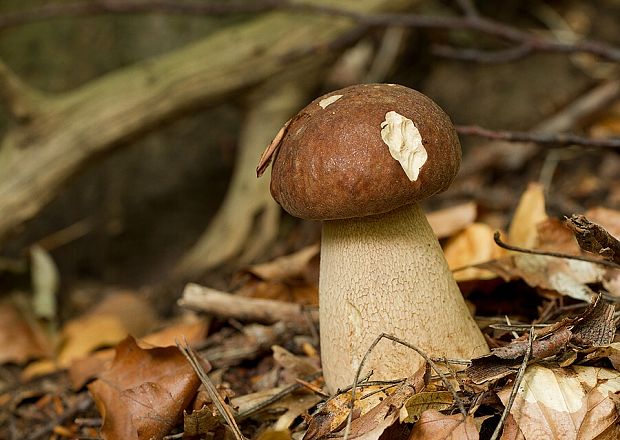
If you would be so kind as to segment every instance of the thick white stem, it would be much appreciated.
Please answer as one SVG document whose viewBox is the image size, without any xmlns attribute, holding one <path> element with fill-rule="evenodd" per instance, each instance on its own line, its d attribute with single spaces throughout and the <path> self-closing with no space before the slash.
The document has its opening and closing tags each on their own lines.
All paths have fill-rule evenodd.
<svg viewBox="0 0 620 440">
<path fill-rule="evenodd" d="M 345 220 L 325 221 L 323 227 L 320 272 L 320 308 L 321 348 L 324 377 L 331 392 L 351 384 L 361 359 L 374 339 L 383 332 L 390 333 L 417 346 L 429 355 L 468 359 L 488 352 L 488 347 L 480 331 L 470 314 L 445 260 L 442 250 L 420 207 L 414 204 L 383 215 Z M 400 378 L 412 375 L 423 363 L 422 358 L 413 351 L 389 341 L 381 341 L 373 351 L 366 364 L 362 376 L 371 369 L 375 380 Z"/>
</svg>

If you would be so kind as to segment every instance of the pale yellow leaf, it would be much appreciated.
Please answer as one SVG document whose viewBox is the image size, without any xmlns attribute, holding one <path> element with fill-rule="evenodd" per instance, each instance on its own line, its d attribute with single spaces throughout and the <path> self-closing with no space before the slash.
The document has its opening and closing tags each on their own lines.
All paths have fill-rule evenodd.
<svg viewBox="0 0 620 440">
<path fill-rule="evenodd" d="M 477 214 L 477 205 L 473 202 L 468 202 L 431 212 L 427 214 L 427 219 L 437 238 L 441 239 L 449 237 L 467 227 L 475 221 Z"/>
<path fill-rule="evenodd" d="M 458 269 L 496 259 L 505 254 L 505 251 L 494 242 L 493 236 L 495 231 L 486 224 L 478 223 L 473 223 L 460 232 L 449 240 L 444 248 L 445 257 L 451 270 Z M 454 271 L 454 276 L 457 281 L 473 280 L 480 279 L 490 279 L 498 277 L 495 273 L 485 270 L 472 267 L 467 267 L 466 269 Z"/>
<path fill-rule="evenodd" d="M 522 247 L 531 248 L 535 246 L 537 242 L 537 224 L 547 219 L 545 207 L 545 199 L 542 185 L 535 183 L 530 183 L 528 187 L 521 197 L 511 222 L 508 232 L 508 237 L 510 244 Z"/>
</svg>

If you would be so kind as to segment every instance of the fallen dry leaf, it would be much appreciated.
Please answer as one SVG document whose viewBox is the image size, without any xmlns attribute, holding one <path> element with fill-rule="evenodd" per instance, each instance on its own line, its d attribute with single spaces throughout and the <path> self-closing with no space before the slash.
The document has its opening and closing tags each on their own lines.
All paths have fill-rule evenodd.
<svg viewBox="0 0 620 440">
<path fill-rule="evenodd" d="M 0 306 L 0 364 L 11 363 L 21 364 L 33 359 L 45 357 L 51 354 L 50 343 L 43 332 L 34 321 L 29 322 L 14 305 L 7 303 L 2 303 Z"/>
<path fill-rule="evenodd" d="M 338 394 L 338 395 L 328 400 L 318 413 L 314 415 L 303 440 L 319 440 L 327 436 L 340 430 L 348 417 L 350 409 L 351 392 Z M 387 393 L 380 391 L 382 387 L 374 386 L 360 386 L 357 391 L 353 410 L 355 418 L 365 414 L 377 405 L 387 398 Z M 373 392 L 370 397 L 366 398 L 363 397 Z"/>
<path fill-rule="evenodd" d="M 616 263 L 620 263 L 620 241 L 612 235 L 601 226 L 591 221 L 586 217 L 582 215 L 572 215 L 566 222 L 567 226 L 572 230 L 581 249 L 599 256 Z"/>
<path fill-rule="evenodd" d="M 461 204 L 428 213 L 427 219 L 437 238 L 440 239 L 447 238 L 471 225 L 476 220 L 477 212 L 477 207 L 475 202 L 467 202 Z"/>
<path fill-rule="evenodd" d="M 400 385 L 389 395 L 378 386 L 359 387 L 355 399 L 349 434 L 349 439 L 366 440 L 377 440 L 385 430 L 398 422 L 400 412 L 406 401 L 425 385 L 426 365 L 418 370 L 415 374 Z M 350 412 L 349 404 L 351 397 L 351 392 L 340 394 L 329 400 L 318 413 L 314 415 L 302 440 L 318 440 L 326 438 L 339 438 L 344 435 L 343 429 Z"/>
<path fill-rule="evenodd" d="M 584 215 L 592 221 L 598 224 L 607 230 L 611 234 L 620 240 L 620 211 L 602 207 L 597 207 L 587 210 Z"/>
<path fill-rule="evenodd" d="M 597 294 L 587 285 L 599 283 L 612 282 L 608 277 L 608 271 L 599 265 L 585 261 L 574 260 L 540 255 L 526 254 L 515 254 L 478 265 L 478 267 L 492 271 L 506 280 L 523 279 L 529 286 L 557 292 L 562 295 L 586 302 L 590 302 Z"/>
<path fill-rule="evenodd" d="M 505 421 L 500 439 L 501 440 L 527 440 L 523 434 L 519 428 L 514 418 L 511 414 L 508 414 Z"/>
<path fill-rule="evenodd" d="M 319 366 L 309 358 L 295 355 L 282 347 L 277 345 L 272 346 L 273 356 L 276 363 L 284 369 L 283 373 L 286 377 L 283 382 L 293 382 L 297 378 L 302 378 L 315 373 L 320 370 Z"/>
<path fill-rule="evenodd" d="M 290 431 L 286 430 L 267 429 L 257 436 L 257 440 L 288 440 L 292 439 Z"/>
<path fill-rule="evenodd" d="M 176 424 L 195 395 L 200 382 L 190 365 L 176 347 L 155 348 L 144 350 L 139 347 L 133 338 L 128 337 L 116 347 L 116 355 L 110 369 L 100 374 L 98 379 L 89 385 L 89 390 L 103 419 L 102 433 L 103 439 L 140 439 L 161 438 Z"/>
<path fill-rule="evenodd" d="M 420 392 L 409 398 L 401 410 L 400 418 L 401 422 L 414 423 L 418 421 L 422 413 L 430 409 L 438 411 L 445 410 L 452 406 L 454 402 L 453 393 L 446 391 L 436 391 L 432 392 Z"/>
<path fill-rule="evenodd" d="M 69 321 L 62 330 L 62 345 L 57 357 L 57 363 L 61 368 L 66 368 L 75 360 L 86 356 L 98 348 L 113 346 L 122 340 L 128 335 L 138 337 L 143 335 L 156 324 L 156 315 L 151 305 L 133 293 L 120 291 L 107 296 L 91 311 L 84 315 Z"/>
<path fill-rule="evenodd" d="M 423 381 L 423 376 L 417 374 L 409 379 L 395 390 L 395 392 L 383 400 L 369 411 L 358 418 L 352 421 L 349 434 L 349 439 L 366 440 L 378 440 L 386 429 L 398 422 L 401 409 L 407 400 L 416 393 L 416 391 L 422 387 Z"/>
<path fill-rule="evenodd" d="M 202 318 L 188 317 L 185 320 L 171 324 L 155 332 L 147 334 L 138 340 L 138 345 L 145 349 L 148 346 L 163 347 L 175 345 L 177 341 L 187 341 L 192 346 L 203 341 L 207 335 L 208 325 L 208 320 Z"/>
<path fill-rule="evenodd" d="M 322 399 L 319 395 L 306 393 L 304 394 L 294 394 L 290 395 L 278 402 L 270 405 L 269 410 L 283 410 L 285 411 L 271 427 L 276 431 L 283 432 L 288 430 L 296 419 L 308 415 L 309 410 L 319 403 Z"/>
<path fill-rule="evenodd" d="M 614 342 L 607 346 L 601 347 L 596 347 L 593 352 L 589 353 L 584 359 L 584 361 L 596 361 L 600 359 L 607 358 L 615 369 L 620 372 L 620 342 Z"/>
<path fill-rule="evenodd" d="M 451 270 L 482 263 L 499 258 L 507 253 L 496 244 L 493 238 L 495 231 L 487 225 L 480 223 L 473 223 L 453 237 L 449 239 L 444 248 L 444 253 L 449 266 Z M 468 267 L 468 268 L 454 272 L 454 276 L 457 281 L 480 280 L 496 278 L 497 274 L 489 271 L 474 267 Z"/>
<path fill-rule="evenodd" d="M 562 355 L 569 347 L 572 354 L 577 350 L 583 353 L 590 353 L 592 347 L 609 345 L 613 341 L 615 330 L 614 314 L 615 306 L 597 297 L 595 301 L 579 315 L 573 318 L 566 318 L 556 323 L 546 326 L 535 331 L 536 338 L 532 344 L 531 360 L 541 360 L 556 355 Z M 523 335 L 506 346 L 493 349 L 490 354 L 473 359 L 471 364 L 465 371 L 467 375 L 474 383 L 479 384 L 504 377 L 515 373 L 523 361 L 529 342 Z M 571 346 L 566 345 L 570 342 Z"/>
<path fill-rule="evenodd" d="M 445 415 L 435 410 L 426 410 L 421 416 L 419 421 L 415 425 L 408 440 L 478 440 L 479 434 L 474 420 L 470 415 L 464 418 L 461 414 Z"/>
<path fill-rule="evenodd" d="M 528 187 L 521 197 L 511 221 L 508 233 L 509 242 L 511 245 L 528 248 L 534 247 L 537 241 L 537 225 L 541 222 L 546 220 L 547 216 L 545 208 L 545 201 L 543 187 L 537 183 L 530 183 Z"/>
<path fill-rule="evenodd" d="M 72 362 L 68 370 L 72 388 L 78 390 L 85 386 L 90 381 L 96 378 L 100 373 L 109 369 L 115 356 L 115 350 L 111 348 L 94 352 L 86 357 L 75 360 Z"/>
<path fill-rule="evenodd" d="M 307 305 L 318 305 L 318 277 L 319 245 L 315 244 L 304 248 L 292 254 L 276 258 L 268 262 L 251 266 L 240 272 L 235 278 L 243 281 L 236 293 L 242 295 L 256 298 L 273 299 Z"/>
<path fill-rule="evenodd" d="M 537 224 L 537 236 L 536 249 L 557 252 L 569 255 L 580 255 L 581 251 L 572 231 L 568 228 L 564 222 L 556 218 L 549 218 Z"/>
<path fill-rule="evenodd" d="M 304 277 L 308 265 L 312 259 L 317 257 L 319 253 L 319 244 L 314 244 L 301 249 L 295 253 L 276 258 L 266 263 L 249 266 L 244 272 L 252 275 L 263 280 L 278 281 L 284 281 L 292 279 L 300 279 Z"/>
<path fill-rule="evenodd" d="M 206 334 L 208 325 L 206 321 L 192 318 L 168 326 L 156 332 L 147 335 L 137 341 L 138 346 L 144 349 L 155 347 L 159 347 L 174 346 L 177 340 L 182 341 L 187 341 L 191 346 L 203 341 Z M 73 389 L 80 389 L 90 380 L 95 378 L 100 373 L 108 369 L 114 357 L 115 349 L 106 349 L 94 352 L 85 357 L 74 360 L 69 367 L 69 375 Z"/>
<path fill-rule="evenodd" d="M 552 369 L 533 364 L 526 372 L 510 412 L 524 437 L 529 440 L 566 439 L 566 440 L 615 439 L 620 438 L 619 416 L 615 402 L 608 395 L 620 392 L 620 373 L 614 370 L 592 367 L 575 366 Z M 512 388 L 509 384 L 497 394 L 505 405 Z"/>
<path fill-rule="evenodd" d="M 223 424 L 219 417 L 219 414 L 213 405 L 206 405 L 201 408 L 193 411 L 190 413 L 184 411 L 184 436 L 188 437 L 203 436 L 211 432 L 212 433 L 217 429 L 223 430 Z"/>
<path fill-rule="evenodd" d="M 605 269 L 599 265 L 590 262 L 537 255 L 521 254 L 513 256 L 513 261 L 519 275 L 528 285 L 554 291 L 578 300 L 588 302 L 595 296 L 595 292 L 587 285 L 602 282 L 606 273 Z"/>
</svg>

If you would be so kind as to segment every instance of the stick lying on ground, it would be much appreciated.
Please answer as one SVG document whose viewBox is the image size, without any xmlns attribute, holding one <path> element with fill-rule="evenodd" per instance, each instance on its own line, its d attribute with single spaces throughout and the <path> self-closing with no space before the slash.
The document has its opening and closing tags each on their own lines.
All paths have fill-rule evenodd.
<svg viewBox="0 0 620 440">
<path fill-rule="evenodd" d="M 180 306 L 214 315 L 222 318 L 235 319 L 246 322 L 253 322 L 271 324 L 281 321 L 296 323 L 307 325 L 318 322 L 318 314 L 316 310 L 306 310 L 301 305 L 277 300 L 261 299 L 240 296 L 223 292 L 210 288 L 190 283 L 184 288 L 183 297 L 177 302 Z"/>
</svg>

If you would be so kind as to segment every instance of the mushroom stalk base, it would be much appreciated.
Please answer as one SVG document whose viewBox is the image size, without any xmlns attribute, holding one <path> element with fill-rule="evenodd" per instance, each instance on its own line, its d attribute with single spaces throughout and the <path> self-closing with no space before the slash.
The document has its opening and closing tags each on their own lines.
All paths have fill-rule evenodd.
<svg viewBox="0 0 620 440">
<path fill-rule="evenodd" d="M 375 338 L 382 333 L 390 333 L 416 346 L 429 355 L 468 359 L 488 353 L 488 347 L 477 325 L 471 316 L 458 287 L 447 265 L 441 248 L 422 210 L 416 203 L 389 213 L 372 217 L 326 221 L 323 225 L 320 272 L 320 305 L 321 347 L 323 370 L 328 389 L 333 392 L 352 383 L 360 361 Z M 423 359 L 410 349 L 385 339 L 377 345 L 367 360 L 362 375 L 373 369 L 373 380 L 383 380 L 407 377 L 415 373 L 423 363 Z"/>
</svg>

